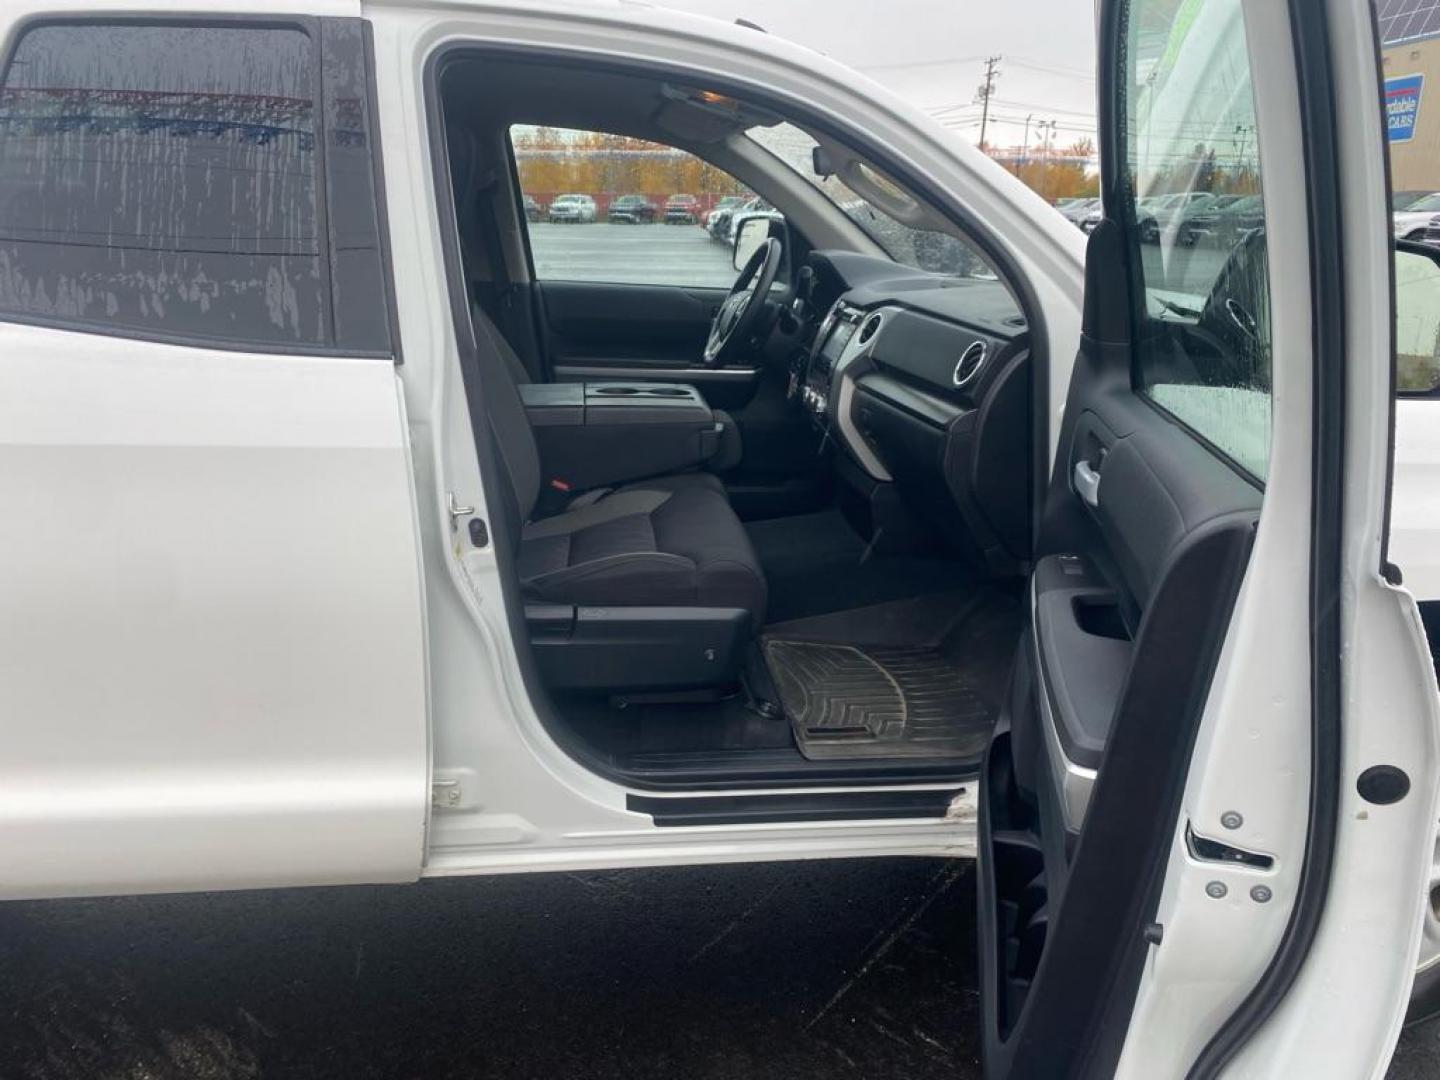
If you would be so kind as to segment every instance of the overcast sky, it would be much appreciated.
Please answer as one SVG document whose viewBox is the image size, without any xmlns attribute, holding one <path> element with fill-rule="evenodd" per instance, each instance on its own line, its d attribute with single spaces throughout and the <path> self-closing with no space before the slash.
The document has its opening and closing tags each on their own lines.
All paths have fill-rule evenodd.
<svg viewBox="0 0 1440 1080">
<path fill-rule="evenodd" d="M 981 109 L 974 101 L 988 55 L 1000 55 L 987 141 L 994 145 L 1021 145 L 1027 115 L 1032 115 L 1030 146 L 1038 143 L 1037 121 L 1055 121 L 1054 145 L 1060 147 L 1093 135 L 1095 122 L 1094 0 L 656 0 L 662 5 L 730 20 L 740 17 L 859 69 L 974 141 L 978 141 Z"/>
</svg>

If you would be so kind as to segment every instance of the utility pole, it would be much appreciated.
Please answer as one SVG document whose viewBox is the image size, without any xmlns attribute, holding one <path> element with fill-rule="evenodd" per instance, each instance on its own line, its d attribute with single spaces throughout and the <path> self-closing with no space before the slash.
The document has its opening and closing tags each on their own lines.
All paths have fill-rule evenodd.
<svg viewBox="0 0 1440 1080">
<path fill-rule="evenodd" d="M 1030 127 L 1034 114 L 1032 113 L 1026 115 L 1024 127 L 1024 135 L 1022 143 L 1022 151 L 1020 171 L 1023 173 L 1023 169 L 1028 163 L 1028 135 Z"/>
<path fill-rule="evenodd" d="M 1237 176 L 1245 174 L 1249 171 L 1245 158 L 1246 146 L 1251 127 L 1243 123 L 1237 123 L 1235 128 L 1236 158 L 1236 172 Z"/>
<path fill-rule="evenodd" d="M 976 101 L 982 104 L 982 117 L 979 142 L 980 147 L 983 151 L 985 145 L 989 106 L 994 87 L 994 81 L 998 76 L 997 66 L 1002 58 L 998 55 L 992 55 L 985 60 L 985 78 L 981 86 L 977 88 Z"/>
<path fill-rule="evenodd" d="M 1048 190 L 1050 186 L 1051 174 L 1051 141 L 1055 133 L 1056 121 L 1052 119 L 1048 121 L 1040 121 L 1037 125 L 1037 131 L 1042 139 L 1042 171 L 1038 191 L 1044 197 L 1049 198 Z"/>
</svg>

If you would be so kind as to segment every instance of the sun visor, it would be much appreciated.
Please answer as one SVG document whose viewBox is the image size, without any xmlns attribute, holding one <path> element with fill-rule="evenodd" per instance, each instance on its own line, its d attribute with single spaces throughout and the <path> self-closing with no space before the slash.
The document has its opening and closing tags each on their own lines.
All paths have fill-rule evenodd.
<svg viewBox="0 0 1440 1080">
<path fill-rule="evenodd" d="M 733 133 L 757 126 L 772 126 L 780 121 L 779 116 L 717 92 L 665 83 L 661 88 L 662 104 L 654 116 L 654 123 L 668 134 L 692 142 L 707 143 L 720 142 Z"/>
</svg>

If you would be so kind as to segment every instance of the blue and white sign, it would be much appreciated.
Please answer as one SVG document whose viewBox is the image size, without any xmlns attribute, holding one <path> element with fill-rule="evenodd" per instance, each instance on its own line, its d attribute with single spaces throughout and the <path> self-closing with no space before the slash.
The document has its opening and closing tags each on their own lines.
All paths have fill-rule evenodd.
<svg viewBox="0 0 1440 1080">
<path fill-rule="evenodd" d="M 1384 92 L 1389 142 L 1405 142 L 1412 139 L 1418 114 L 1424 75 L 1419 74 L 1386 79 Z"/>
</svg>

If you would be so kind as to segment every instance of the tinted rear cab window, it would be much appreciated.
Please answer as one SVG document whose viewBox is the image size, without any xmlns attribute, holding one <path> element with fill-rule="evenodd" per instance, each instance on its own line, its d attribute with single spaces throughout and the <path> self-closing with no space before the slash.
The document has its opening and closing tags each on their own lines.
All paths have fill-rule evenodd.
<svg viewBox="0 0 1440 1080">
<path fill-rule="evenodd" d="M 0 317 L 119 330 L 155 337 L 204 339 L 271 347 L 389 349 L 359 20 L 324 20 L 325 66 L 330 115 L 322 118 L 319 29 L 243 22 L 215 25 L 67 22 L 43 23 L 24 31 L 6 65 L 0 96 Z M 322 191 L 327 130 L 330 168 L 330 205 Z"/>
</svg>

